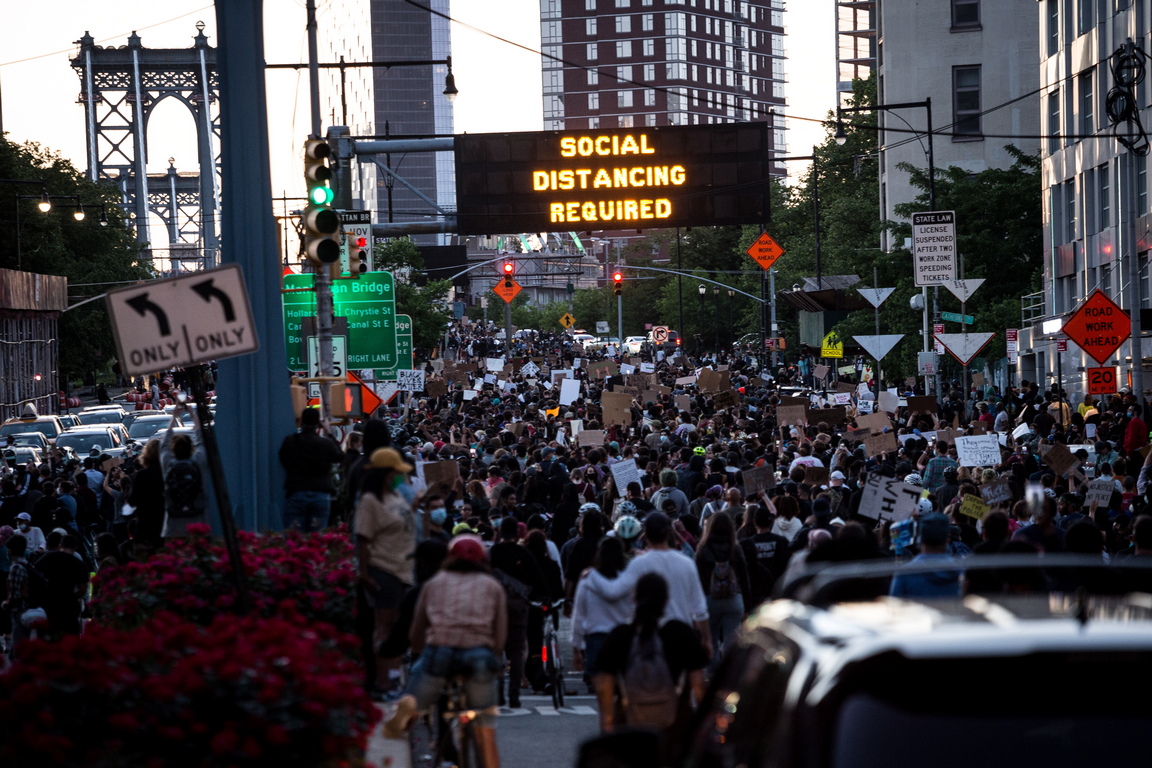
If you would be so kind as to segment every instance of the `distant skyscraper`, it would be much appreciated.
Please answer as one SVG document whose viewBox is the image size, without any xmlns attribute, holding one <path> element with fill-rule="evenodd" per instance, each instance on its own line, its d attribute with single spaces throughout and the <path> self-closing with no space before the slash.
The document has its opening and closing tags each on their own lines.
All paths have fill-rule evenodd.
<svg viewBox="0 0 1152 768">
<path fill-rule="evenodd" d="M 877 0 L 836 0 L 837 91 L 840 102 L 843 106 L 847 96 L 851 96 L 853 79 L 867 79 L 877 67 Z"/>
<path fill-rule="evenodd" d="M 375 128 L 377 135 L 410 136 L 452 135 L 453 131 L 453 108 L 444 95 L 447 65 L 437 64 L 421 66 L 398 66 L 374 69 L 373 95 L 375 104 Z M 442 61 L 451 55 L 448 20 L 402 0 L 371 0 L 372 59 L 377 62 Z M 451 152 L 393 154 L 389 161 L 392 168 L 425 196 L 449 211 L 455 210 L 455 187 L 453 159 Z M 419 221 L 435 219 L 436 211 L 417 194 L 399 182 L 395 182 L 389 191 L 389 176 L 382 170 L 377 176 L 378 221 Z M 444 14 L 450 14 L 450 0 L 431 0 L 427 5 Z"/>
<path fill-rule="evenodd" d="M 745 121 L 771 121 L 774 152 L 786 153 L 783 119 L 770 113 L 784 109 L 783 0 L 541 0 L 541 12 L 544 121 L 546 130 L 585 129 L 700 124 Z"/>
</svg>

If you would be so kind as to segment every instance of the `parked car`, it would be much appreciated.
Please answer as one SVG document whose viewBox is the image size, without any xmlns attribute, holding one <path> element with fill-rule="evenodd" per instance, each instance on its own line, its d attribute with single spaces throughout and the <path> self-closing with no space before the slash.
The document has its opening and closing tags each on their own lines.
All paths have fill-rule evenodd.
<svg viewBox="0 0 1152 768">
<path fill-rule="evenodd" d="M 981 555 L 957 561 L 952 573 L 993 575 L 1012 586 L 947 598 L 889 597 L 887 586 L 898 569 L 940 578 L 942 561 L 909 565 L 833 564 L 779 598 L 755 609 L 727 650 L 708 691 L 670 764 L 673 768 L 739 766 L 750 768 L 908 768 L 912 766 L 1015 768 L 1020 765 L 1068 768 L 1092 765 L 1139 767 L 1148 765 L 1146 735 L 1152 725 L 1152 699 L 1131 695 L 1132 685 L 1152 673 L 1152 609 L 1147 596 L 1152 570 L 1138 555 L 1108 567 L 1099 556 L 1047 554 L 1042 559 L 1019 555 Z M 584 743 L 578 764 L 583 768 L 604 765 L 653 768 L 659 764 L 653 733 L 622 731 Z M 1103 731 L 1108 738 L 1084 738 Z"/>
<path fill-rule="evenodd" d="M 667 354 L 673 353 L 683 343 L 677 331 L 669 330 L 667 337 L 663 345 L 655 341 L 653 337 L 653 333 L 649 332 L 647 336 L 647 340 L 652 342 L 657 350 L 662 350 Z"/>
<path fill-rule="evenodd" d="M 646 336 L 629 336 L 625 338 L 623 346 L 623 353 L 629 355 L 639 355 L 641 350 L 641 346 L 646 340 Z"/>
</svg>

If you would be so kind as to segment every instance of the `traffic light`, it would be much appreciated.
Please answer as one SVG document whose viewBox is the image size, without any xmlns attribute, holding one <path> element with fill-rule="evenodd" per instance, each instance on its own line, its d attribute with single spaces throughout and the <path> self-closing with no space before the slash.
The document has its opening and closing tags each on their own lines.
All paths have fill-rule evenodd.
<svg viewBox="0 0 1152 768">
<path fill-rule="evenodd" d="M 367 238 L 360 236 L 349 238 L 349 274 L 366 273 L 369 269 L 368 261 L 369 255 Z"/>
<path fill-rule="evenodd" d="M 615 272 L 612 276 L 614 284 L 614 292 L 616 296 L 622 296 L 622 287 L 623 275 L 619 272 Z"/>
<path fill-rule="evenodd" d="M 331 170 L 327 164 L 332 151 L 326 142 L 310 138 L 305 144 L 305 176 L 307 188 L 307 204 L 302 218 L 303 234 L 303 249 L 307 258 L 315 265 L 329 265 L 339 261 L 342 249 L 339 238 L 340 228 L 340 217 L 331 207 L 333 193 L 329 185 Z"/>
<path fill-rule="evenodd" d="M 510 288 L 512 287 L 513 283 L 514 263 L 510 261 L 505 261 L 502 265 L 502 270 L 506 286 Z"/>
</svg>

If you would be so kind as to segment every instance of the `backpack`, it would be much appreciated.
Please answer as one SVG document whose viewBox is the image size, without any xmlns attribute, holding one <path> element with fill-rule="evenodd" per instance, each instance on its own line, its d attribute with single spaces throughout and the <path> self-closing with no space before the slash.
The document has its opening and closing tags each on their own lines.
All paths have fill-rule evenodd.
<svg viewBox="0 0 1152 768">
<path fill-rule="evenodd" d="M 164 476 L 165 485 L 166 507 L 169 516 L 176 518 L 188 518 L 201 516 L 203 509 L 203 484 L 199 467 L 193 461 L 185 459 L 173 462 Z"/>
<path fill-rule="evenodd" d="M 27 573 L 28 593 L 26 609 L 43 608 L 49 599 L 51 590 L 49 581 L 45 575 L 29 561 L 25 559 L 22 563 L 14 564 L 13 567 L 23 566 Z"/>
<path fill-rule="evenodd" d="M 498 568 L 494 568 L 493 574 L 504 588 L 507 600 L 507 610 L 509 616 L 523 616 L 527 614 L 530 604 L 531 587 L 515 577 Z"/>
<path fill-rule="evenodd" d="M 716 562 L 711 576 L 709 596 L 715 600 L 723 600 L 740 594 L 739 586 L 731 560 Z"/>
<path fill-rule="evenodd" d="M 650 638 L 642 640 L 638 630 L 632 640 L 626 668 L 618 678 L 625 723 L 633 727 L 669 728 L 676 720 L 679 691 L 664 655 L 662 642 L 658 632 L 653 632 Z"/>
</svg>

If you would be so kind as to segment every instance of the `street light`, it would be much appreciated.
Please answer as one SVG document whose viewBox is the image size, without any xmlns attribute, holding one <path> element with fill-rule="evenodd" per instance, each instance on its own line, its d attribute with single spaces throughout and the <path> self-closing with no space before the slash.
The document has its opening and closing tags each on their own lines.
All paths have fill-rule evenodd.
<svg viewBox="0 0 1152 768">
<path fill-rule="evenodd" d="M 41 212 L 46 213 L 50 211 L 52 207 L 48 193 L 46 189 L 44 189 L 39 202 L 38 207 Z"/>
<path fill-rule="evenodd" d="M 443 94 L 450 103 L 454 103 L 459 92 L 456 86 L 454 76 L 452 69 L 451 56 L 446 57 L 447 69 L 447 74 L 445 80 L 445 87 Z"/>
</svg>

